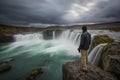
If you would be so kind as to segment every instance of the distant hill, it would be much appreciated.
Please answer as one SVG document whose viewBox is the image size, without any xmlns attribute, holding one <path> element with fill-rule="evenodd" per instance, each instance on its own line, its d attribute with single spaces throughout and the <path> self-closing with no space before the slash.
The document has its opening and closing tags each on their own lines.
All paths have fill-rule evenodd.
<svg viewBox="0 0 120 80">
<path fill-rule="evenodd" d="M 82 25 L 78 25 L 64 26 L 50 26 L 45 28 L 41 27 L 43 28 L 33 27 L 17 26 L 5 25 L 0 24 L 0 33 L 10 34 L 14 34 L 28 32 L 37 32 L 47 30 L 51 30 L 62 29 L 60 30 L 69 29 L 81 29 Z M 110 22 L 112 23 L 108 23 L 96 24 L 87 24 L 88 29 L 107 29 L 111 30 L 120 31 L 120 22 Z"/>
</svg>

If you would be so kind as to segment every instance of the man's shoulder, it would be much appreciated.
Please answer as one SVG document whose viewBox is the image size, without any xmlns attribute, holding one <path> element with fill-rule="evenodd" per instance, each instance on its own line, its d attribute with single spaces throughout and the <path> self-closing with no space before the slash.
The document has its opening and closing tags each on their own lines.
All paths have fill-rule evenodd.
<svg viewBox="0 0 120 80">
<path fill-rule="evenodd" d="M 92 35 L 88 32 L 84 32 L 83 35 Z"/>
</svg>

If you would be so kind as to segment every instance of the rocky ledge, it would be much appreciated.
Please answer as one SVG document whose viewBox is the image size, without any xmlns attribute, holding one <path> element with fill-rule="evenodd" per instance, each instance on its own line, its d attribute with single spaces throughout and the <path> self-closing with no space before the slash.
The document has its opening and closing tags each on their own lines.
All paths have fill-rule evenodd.
<svg viewBox="0 0 120 80">
<path fill-rule="evenodd" d="M 101 58 L 101 65 L 103 70 L 109 72 L 114 75 L 120 80 L 120 43 L 116 42 L 109 44 L 105 46 L 104 46 Z"/>
<path fill-rule="evenodd" d="M 92 65 L 88 64 L 88 68 L 89 68 L 87 72 L 86 72 L 82 70 L 82 66 L 80 62 L 81 61 L 76 61 L 74 62 L 69 62 L 63 65 L 63 80 L 117 80 L 117 78 L 112 75 L 111 74 L 100 69 Z"/>
</svg>

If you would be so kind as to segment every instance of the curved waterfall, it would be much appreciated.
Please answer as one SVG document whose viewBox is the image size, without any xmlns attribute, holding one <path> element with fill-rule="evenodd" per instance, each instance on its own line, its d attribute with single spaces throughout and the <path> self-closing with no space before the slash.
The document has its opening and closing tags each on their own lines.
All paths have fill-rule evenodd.
<svg viewBox="0 0 120 80">
<path fill-rule="evenodd" d="M 44 69 L 45 71 L 41 77 L 38 79 L 43 80 L 62 80 L 62 66 L 64 63 L 80 59 L 80 54 L 77 50 L 78 47 L 80 42 L 80 36 L 82 32 L 83 31 L 77 31 L 65 30 L 67 31 L 62 31 L 62 33 L 61 34 L 54 31 L 51 34 L 50 32 L 47 34 L 42 32 L 38 33 L 18 34 L 14 36 L 15 42 L 6 45 L 1 47 L 0 50 L 1 50 L 0 55 L 0 60 L 2 60 L 10 58 L 14 58 L 15 60 L 9 63 L 13 66 L 14 66 L 13 69 L 5 74 L 1 74 L 0 76 L 1 80 L 9 80 L 7 79 L 14 80 L 24 80 L 24 79 L 32 69 L 40 67 Z M 90 62 L 93 64 L 97 65 L 98 61 L 99 61 L 100 55 L 102 48 L 105 44 L 100 44 L 92 50 L 88 57 Z M 46 39 L 47 35 L 49 35 L 52 34 L 52 36 L 48 36 L 53 39 L 47 40 Z M 94 36 L 94 34 L 91 35 Z M 43 35 L 44 34 L 46 35 Z"/>
<path fill-rule="evenodd" d="M 92 64 L 97 66 L 99 63 L 99 62 L 101 55 L 103 47 L 107 44 L 105 43 L 101 44 L 100 44 L 93 49 L 90 53 L 88 57 L 88 61 Z"/>
</svg>

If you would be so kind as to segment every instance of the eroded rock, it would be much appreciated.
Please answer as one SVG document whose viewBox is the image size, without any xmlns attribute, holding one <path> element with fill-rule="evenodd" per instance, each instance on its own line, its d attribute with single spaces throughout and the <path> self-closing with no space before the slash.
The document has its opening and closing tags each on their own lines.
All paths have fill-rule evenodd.
<svg viewBox="0 0 120 80">
<path fill-rule="evenodd" d="M 102 68 L 106 71 L 107 71 L 113 74 L 118 77 L 119 80 L 120 78 L 120 44 L 118 43 L 112 43 L 107 45 L 103 48 L 102 59 L 101 57 L 102 63 Z"/>
<path fill-rule="evenodd" d="M 63 80 L 117 80 L 116 77 L 112 76 L 111 74 L 100 69 L 92 65 L 88 64 L 88 68 L 89 68 L 87 72 L 83 71 L 82 68 L 82 63 L 81 65 L 80 61 L 76 61 L 74 62 L 70 62 L 66 64 L 63 65 Z"/>
</svg>

